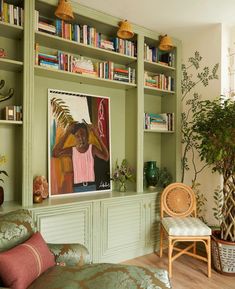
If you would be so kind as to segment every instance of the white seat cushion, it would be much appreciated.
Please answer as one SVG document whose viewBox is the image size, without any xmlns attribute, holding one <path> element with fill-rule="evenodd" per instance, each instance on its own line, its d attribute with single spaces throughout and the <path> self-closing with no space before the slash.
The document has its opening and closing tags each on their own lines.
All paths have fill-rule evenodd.
<svg viewBox="0 0 235 289">
<path fill-rule="evenodd" d="M 211 229 L 206 225 L 199 219 L 194 217 L 177 218 L 171 217 L 166 217 L 162 219 L 162 224 L 163 226 L 170 236 L 206 236 L 211 235 Z"/>
</svg>

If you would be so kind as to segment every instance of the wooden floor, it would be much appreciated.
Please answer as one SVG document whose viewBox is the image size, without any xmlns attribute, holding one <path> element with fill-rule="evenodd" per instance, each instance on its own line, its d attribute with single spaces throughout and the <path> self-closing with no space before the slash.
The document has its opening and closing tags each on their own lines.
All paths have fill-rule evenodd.
<svg viewBox="0 0 235 289">
<path fill-rule="evenodd" d="M 218 273 L 212 269 L 212 277 L 210 278 L 207 277 L 207 266 L 204 262 L 185 255 L 183 255 L 173 262 L 173 276 L 171 279 L 172 288 L 175 289 L 235 289 L 235 277 L 226 276 Z M 167 269 L 168 263 L 166 252 L 161 259 L 157 254 L 154 253 L 123 262 L 126 264 L 142 266 L 149 266 Z"/>
</svg>

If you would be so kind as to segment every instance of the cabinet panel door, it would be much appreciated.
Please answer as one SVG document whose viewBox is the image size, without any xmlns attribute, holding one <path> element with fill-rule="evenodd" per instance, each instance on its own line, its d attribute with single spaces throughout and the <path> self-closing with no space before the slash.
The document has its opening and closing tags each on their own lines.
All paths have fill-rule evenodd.
<svg viewBox="0 0 235 289">
<path fill-rule="evenodd" d="M 150 197 L 146 199 L 146 247 L 148 251 L 146 253 L 151 252 L 154 250 L 158 250 L 159 246 L 160 230 L 160 205 L 159 200 L 160 196 L 159 195 Z"/>
<path fill-rule="evenodd" d="M 83 205 L 71 207 L 72 208 L 50 208 L 49 210 L 39 211 L 33 212 L 36 219 L 39 231 L 40 231 L 47 243 L 80 243 L 86 246 L 91 253 L 92 246 L 91 248 L 92 239 L 91 241 L 92 231 L 92 204 L 83 204 Z"/>
<path fill-rule="evenodd" d="M 135 257 L 138 253 L 143 247 L 144 243 L 144 222 L 143 201 L 140 199 L 135 199 L 133 198 L 129 200 L 109 201 L 101 203 L 101 236 L 102 234 L 101 251 L 100 260 L 107 262 L 119 262 L 131 258 Z"/>
</svg>

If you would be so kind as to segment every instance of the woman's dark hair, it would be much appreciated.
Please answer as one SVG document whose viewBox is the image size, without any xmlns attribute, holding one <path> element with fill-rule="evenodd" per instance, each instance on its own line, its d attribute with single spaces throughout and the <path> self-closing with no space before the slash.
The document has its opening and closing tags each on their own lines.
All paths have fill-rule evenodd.
<svg viewBox="0 0 235 289">
<path fill-rule="evenodd" d="M 81 123 L 77 122 L 76 125 L 75 123 L 72 131 L 72 134 L 75 134 L 78 130 L 82 128 L 86 130 L 88 136 L 88 128 L 86 124 L 85 123 Z"/>
</svg>

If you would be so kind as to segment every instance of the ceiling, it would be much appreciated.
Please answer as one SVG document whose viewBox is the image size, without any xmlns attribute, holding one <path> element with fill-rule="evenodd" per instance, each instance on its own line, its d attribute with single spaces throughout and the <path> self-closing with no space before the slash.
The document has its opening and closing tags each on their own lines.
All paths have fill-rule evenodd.
<svg viewBox="0 0 235 289">
<path fill-rule="evenodd" d="M 137 24 L 156 31 L 160 33 L 167 33 L 178 38 L 182 31 L 189 31 L 196 28 L 204 28 L 202 26 L 221 23 L 231 26 L 235 26 L 235 0 L 166 0 L 168 1 L 160 0 L 130 0 L 126 1 L 122 0 L 71 0 L 74 2 L 78 2 L 85 5 L 123 19 L 127 19 L 133 23 Z"/>
</svg>

